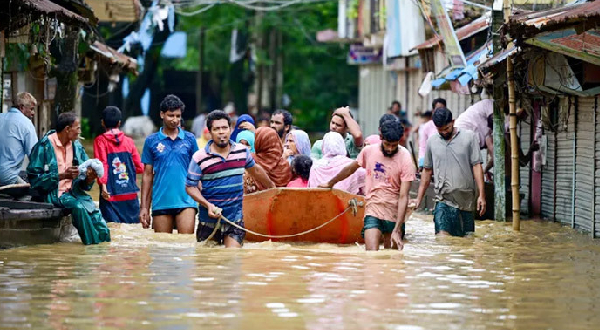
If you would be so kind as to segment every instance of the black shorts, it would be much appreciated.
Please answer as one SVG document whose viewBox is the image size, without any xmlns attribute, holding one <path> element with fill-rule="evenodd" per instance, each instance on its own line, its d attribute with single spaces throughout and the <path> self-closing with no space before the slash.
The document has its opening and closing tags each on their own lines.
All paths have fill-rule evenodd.
<svg viewBox="0 0 600 330">
<path fill-rule="evenodd" d="M 152 216 L 162 216 L 167 215 L 176 216 L 180 214 L 180 213 L 189 208 L 172 208 L 170 209 L 152 210 Z M 198 209 L 196 208 L 192 208 L 194 209 L 196 214 L 198 213 Z"/>
<path fill-rule="evenodd" d="M 213 240 L 219 244 L 224 244 L 224 238 L 228 236 L 234 239 L 241 245 L 243 244 L 243 240 L 246 234 L 245 231 L 233 226 L 228 223 L 221 221 L 221 228 L 217 231 L 213 237 Z M 212 233 L 217 223 L 204 223 L 200 222 L 196 231 L 197 241 L 200 242 L 205 241 Z M 239 221 L 235 223 L 245 229 L 243 220 Z"/>
</svg>

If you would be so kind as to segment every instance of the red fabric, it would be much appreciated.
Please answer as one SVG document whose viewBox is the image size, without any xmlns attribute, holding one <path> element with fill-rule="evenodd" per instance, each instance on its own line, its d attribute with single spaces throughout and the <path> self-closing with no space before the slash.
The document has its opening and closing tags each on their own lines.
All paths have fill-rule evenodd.
<svg viewBox="0 0 600 330">
<path fill-rule="evenodd" d="M 307 188 L 308 186 L 309 181 L 307 179 L 306 181 L 302 178 L 301 177 L 297 177 L 296 179 L 289 182 L 287 186 L 287 188 Z"/>
<path fill-rule="evenodd" d="M 113 196 L 110 196 L 110 198 L 108 201 L 112 202 L 121 201 L 126 201 L 133 200 L 138 198 L 138 194 L 136 193 L 132 193 L 134 194 L 129 194 Z"/>
<path fill-rule="evenodd" d="M 141 160 L 141 158 L 133 140 L 118 129 L 112 129 L 97 137 L 94 141 L 94 157 L 100 160 L 104 166 L 104 173 L 108 173 L 107 155 L 112 153 L 127 152 L 131 153 L 136 173 L 140 174 L 144 172 L 144 166 Z M 107 174 L 102 178 L 98 179 L 98 183 L 102 185 L 106 185 L 108 176 Z M 126 200 L 133 199 L 129 195 L 119 197 L 119 200 Z M 114 196 L 111 196 L 111 201 L 113 201 Z"/>
</svg>

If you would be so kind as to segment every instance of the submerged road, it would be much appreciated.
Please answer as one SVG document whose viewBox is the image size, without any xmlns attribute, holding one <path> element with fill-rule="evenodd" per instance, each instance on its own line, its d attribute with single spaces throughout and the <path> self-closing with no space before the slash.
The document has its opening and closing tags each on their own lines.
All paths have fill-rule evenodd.
<svg viewBox="0 0 600 330">
<path fill-rule="evenodd" d="M 510 225 L 488 221 L 476 223 L 476 235 L 468 238 L 435 238 L 430 217 L 414 215 L 407 225 L 407 242 L 404 251 L 365 252 L 363 246 L 322 244 L 246 243 L 242 251 L 197 246 L 194 236 L 155 234 L 136 225 L 111 225 L 113 243 L 85 247 L 80 242 L 43 245 L 0 251 L 0 329 L 194 329 L 202 327 L 214 329 L 510 329 L 594 329 L 600 324 L 600 242 L 554 223 L 525 221 L 520 233 L 513 232 Z"/>
</svg>

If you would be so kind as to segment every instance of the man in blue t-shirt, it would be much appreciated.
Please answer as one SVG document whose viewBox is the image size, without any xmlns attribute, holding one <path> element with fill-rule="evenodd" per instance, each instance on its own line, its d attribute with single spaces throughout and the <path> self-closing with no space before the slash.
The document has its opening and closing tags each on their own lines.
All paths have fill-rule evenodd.
<svg viewBox="0 0 600 330">
<path fill-rule="evenodd" d="M 185 184 L 187 173 L 187 169 L 193 154 L 198 150 L 197 142 L 193 134 L 185 131 L 180 127 L 181 117 L 185 107 L 184 103 L 176 95 L 167 95 L 160 104 L 160 116 L 163 121 L 163 125 L 158 132 L 148 136 L 145 142 L 142 154 L 142 161 L 145 165 L 142 182 L 140 221 L 145 228 L 150 227 L 150 208 L 152 204 L 152 226 L 155 232 L 161 232 L 172 233 L 175 223 L 179 234 L 193 234 L 197 209 L 197 203 L 186 193 Z"/>
</svg>

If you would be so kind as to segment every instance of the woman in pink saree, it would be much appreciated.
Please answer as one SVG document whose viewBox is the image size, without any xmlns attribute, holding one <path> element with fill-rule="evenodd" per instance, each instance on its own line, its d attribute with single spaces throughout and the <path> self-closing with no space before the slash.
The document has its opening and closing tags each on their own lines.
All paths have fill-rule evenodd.
<svg viewBox="0 0 600 330">
<path fill-rule="evenodd" d="M 321 184 L 327 182 L 335 176 L 347 165 L 354 161 L 347 156 L 344 138 L 338 133 L 334 132 L 326 133 L 323 139 L 322 149 L 323 153 L 323 158 L 315 162 L 311 167 L 308 188 L 316 188 Z M 365 181 L 365 169 L 359 168 L 355 173 L 346 179 L 337 183 L 334 188 L 342 190 L 352 194 L 362 194 Z"/>
</svg>

